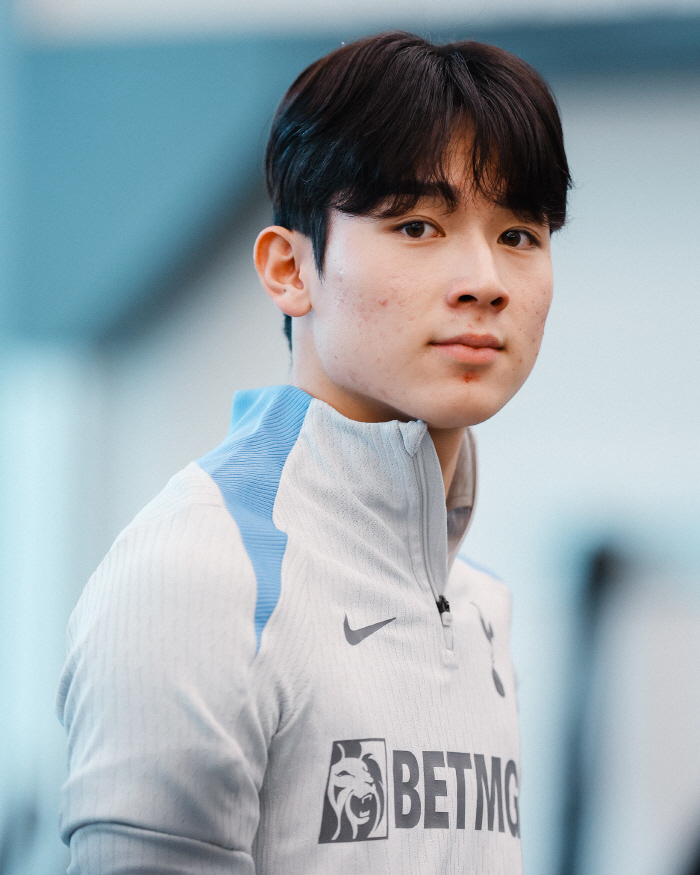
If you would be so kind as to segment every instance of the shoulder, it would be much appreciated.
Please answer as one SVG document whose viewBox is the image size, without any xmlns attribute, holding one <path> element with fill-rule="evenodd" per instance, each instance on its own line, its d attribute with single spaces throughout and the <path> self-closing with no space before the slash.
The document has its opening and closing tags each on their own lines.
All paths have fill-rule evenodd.
<svg viewBox="0 0 700 875">
<path fill-rule="evenodd" d="M 198 464 L 192 463 L 170 479 L 166 486 L 133 520 L 117 537 L 105 561 L 116 554 L 133 556 L 146 561 L 152 555 L 159 563 L 177 561 L 184 555 L 204 561 L 211 559 L 212 553 L 216 553 L 218 562 L 232 559 L 243 551 L 236 523 L 227 509 L 219 487 Z M 213 543 L 218 548 L 212 551 Z"/>
<path fill-rule="evenodd" d="M 171 524 L 175 523 L 193 512 L 201 512 L 206 509 L 215 514 L 217 509 L 223 509 L 224 505 L 220 490 L 209 475 L 198 464 L 193 462 L 177 474 L 173 476 L 161 492 L 139 512 L 128 526 L 118 536 L 116 543 L 138 530 L 150 527 L 168 519 Z"/>
<path fill-rule="evenodd" d="M 119 622 L 129 635 L 144 624 L 162 624 L 172 629 L 212 623 L 223 613 L 249 622 L 251 631 L 255 602 L 255 576 L 235 522 L 227 510 L 218 487 L 198 465 L 193 463 L 172 478 L 162 492 L 140 512 L 119 536 L 85 588 L 69 624 L 69 640 L 90 626 Z"/>
<path fill-rule="evenodd" d="M 165 847 L 171 837 L 185 835 L 209 844 L 232 848 L 231 830 L 239 827 L 248 845 L 257 808 L 257 789 L 264 759 L 255 695 L 262 698 L 268 690 L 251 687 L 251 669 L 255 656 L 255 578 L 235 525 L 210 477 L 192 464 L 170 481 L 164 490 L 122 532 L 84 590 L 69 623 L 67 656 L 56 698 L 56 710 L 69 735 L 69 778 L 64 790 L 63 840 L 77 831 L 79 844 L 91 847 L 87 825 L 107 841 L 117 825 L 138 828 L 139 847 Z M 191 789 L 204 786 L 208 792 L 198 794 Z"/>
</svg>

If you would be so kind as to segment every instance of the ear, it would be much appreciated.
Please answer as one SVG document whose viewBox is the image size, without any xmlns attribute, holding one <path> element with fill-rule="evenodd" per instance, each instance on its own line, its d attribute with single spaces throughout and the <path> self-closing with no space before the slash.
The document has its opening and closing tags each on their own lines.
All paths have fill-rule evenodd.
<svg viewBox="0 0 700 875">
<path fill-rule="evenodd" d="M 309 268 L 309 259 L 313 263 L 313 254 L 310 240 L 298 232 L 289 230 L 280 226 L 271 226 L 266 228 L 258 235 L 254 249 L 255 266 L 264 289 L 279 309 L 287 315 L 296 317 L 305 315 L 311 308 L 308 284 L 306 280 Z"/>
</svg>

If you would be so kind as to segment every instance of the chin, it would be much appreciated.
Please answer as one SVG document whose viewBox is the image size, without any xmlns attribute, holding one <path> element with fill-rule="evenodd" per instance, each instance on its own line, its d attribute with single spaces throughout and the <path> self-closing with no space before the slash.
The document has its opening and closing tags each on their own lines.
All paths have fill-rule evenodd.
<svg viewBox="0 0 700 875">
<path fill-rule="evenodd" d="M 462 397 L 449 399 L 436 399 L 426 404 L 424 410 L 417 416 L 424 421 L 432 428 L 445 429 L 462 428 L 477 425 L 487 420 L 496 414 L 507 402 L 512 395 L 496 397 L 470 397 L 466 399 Z"/>
</svg>

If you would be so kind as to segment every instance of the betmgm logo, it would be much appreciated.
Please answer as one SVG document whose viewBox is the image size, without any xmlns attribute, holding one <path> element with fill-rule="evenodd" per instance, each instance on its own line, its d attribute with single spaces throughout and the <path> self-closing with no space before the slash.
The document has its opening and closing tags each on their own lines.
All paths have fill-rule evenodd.
<svg viewBox="0 0 700 875">
<path fill-rule="evenodd" d="M 426 829 L 486 830 L 519 838 L 518 770 L 514 760 L 508 760 L 503 771 L 501 757 L 492 756 L 490 770 L 485 754 L 453 751 L 423 750 L 419 756 L 422 760 L 422 776 L 419 757 L 407 750 L 393 750 L 392 768 L 394 828 L 413 829 L 422 825 Z M 384 738 L 333 741 L 324 801 L 319 843 L 354 842 L 388 838 L 388 797 L 390 793 L 387 777 L 387 752 Z"/>
<path fill-rule="evenodd" d="M 386 839 L 388 835 L 388 821 L 386 799 L 386 783 L 387 768 L 386 747 L 384 739 L 333 741 L 329 772 L 324 802 L 319 843 L 334 843 Z"/>
</svg>

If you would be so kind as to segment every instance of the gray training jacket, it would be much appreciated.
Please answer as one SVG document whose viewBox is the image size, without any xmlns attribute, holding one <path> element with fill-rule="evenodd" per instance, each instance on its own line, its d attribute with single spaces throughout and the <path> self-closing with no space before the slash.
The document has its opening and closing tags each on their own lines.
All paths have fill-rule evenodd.
<svg viewBox="0 0 700 875">
<path fill-rule="evenodd" d="M 467 436 L 447 503 L 435 448 L 423 422 L 355 423 L 297 388 L 284 386 L 236 395 L 231 433 L 220 447 L 176 476 L 122 533 L 88 584 L 69 622 L 67 661 L 59 688 L 58 711 L 69 737 L 69 774 L 63 793 L 61 831 L 71 850 L 70 875 L 322 875 L 330 873 L 517 875 L 522 872 L 518 804 L 520 773 L 514 677 L 508 648 L 510 605 L 508 590 L 495 578 L 455 557 L 472 511 L 475 487 L 474 448 Z"/>
</svg>

